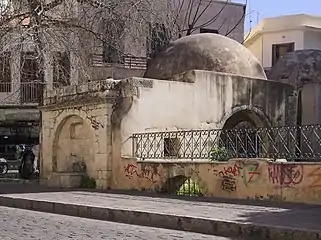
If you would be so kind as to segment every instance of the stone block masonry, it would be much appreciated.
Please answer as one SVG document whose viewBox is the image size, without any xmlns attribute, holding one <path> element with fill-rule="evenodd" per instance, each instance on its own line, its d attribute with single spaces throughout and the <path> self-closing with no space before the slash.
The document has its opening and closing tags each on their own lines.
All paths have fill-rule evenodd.
<svg viewBox="0 0 321 240">
<path fill-rule="evenodd" d="M 117 187 L 120 189 L 133 189 L 142 190 L 147 189 L 155 191 L 165 190 L 169 193 L 176 194 L 183 182 L 189 179 L 193 182 L 201 189 L 204 196 L 211 197 L 236 198 L 244 199 L 265 200 L 280 202 L 292 202 L 316 204 L 321 204 L 321 198 L 320 190 L 321 186 L 321 163 L 313 163 L 287 162 L 283 163 L 270 161 L 266 159 L 233 159 L 228 162 L 210 162 L 206 160 L 202 162 L 198 161 L 195 162 L 174 160 L 170 161 L 161 160 L 139 161 L 123 159 L 123 169 L 120 170 L 124 178 L 119 178 Z"/>
</svg>

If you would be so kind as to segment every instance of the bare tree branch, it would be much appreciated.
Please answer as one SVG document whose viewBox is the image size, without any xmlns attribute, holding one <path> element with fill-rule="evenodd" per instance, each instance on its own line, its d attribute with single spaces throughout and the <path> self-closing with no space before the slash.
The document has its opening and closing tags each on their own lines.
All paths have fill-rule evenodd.
<svg viewBox="0 0 321 240">
<path fill-rule="evenodd" d="M 71 81 L 85 81 L 92 76 L 93 68 L 91 62 L 94 55 L 101 55 L 101 62 L 110 63 L 118 63 L 124 61 L 124 56 L 137 56 L 142 57 L 149 56 L 180 36 L 191 34 L 201 28 L 209 26 L 216 21 L 221 20 L 217 25 L 218 29 L 224 28 L 230 20 L 219 18 L 230 3 L 215 4 L 214 0 L 178 0 L 175 4 L 166 0 L 153 1 L 149 0 L 111 0 L 107 1 L 97 0 L 21 0 L 19 1 L 11 1 L 0 7 L 0 36 L 1 52 L 10 51 L 16 56 L 13 65 L 21 68 L 17 76 L 21 81 L 40 82 L 42 86 L 46 86 L 45 79 L 60 79 L 61 84 L 70 84 L 71 78 L 78 78 Z M 238 22 L 227 30 L 227 35 L 235 30 L 244 21 L 244 15 Z M 25 57 L 23 53 L 33 52 L 34 56 L 31 60 L 29 55 Z M 38 72 L 30 73 L 26 65 Z M 77 61 L 77 68 L 76 63 L 71 61 Z"/>
</svg>

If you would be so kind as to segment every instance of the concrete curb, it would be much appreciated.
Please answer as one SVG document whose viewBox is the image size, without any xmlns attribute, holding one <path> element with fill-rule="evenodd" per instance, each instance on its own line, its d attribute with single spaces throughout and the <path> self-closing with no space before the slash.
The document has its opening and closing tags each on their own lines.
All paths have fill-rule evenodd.
<svg viewBox="0 0 321 240">
<path fill-rule="evenodd" d="M 0 180 L 0 182 L 2 182 L 9 183 L 7 182 L 13 183 L 17 183 L 24 184 L 35 183 L 39 181 L 35 180 L 29 180 L 25 179 L 13 178 L 5 178 L 1 177 Z"/>
<path fill-rule="evenodd" d="M 0 180 L 0 182 L 8 182 L 21 183 L 25 183 L 29 181 L 27 180 L 25 180 L 16 178 L 12 178 L 8 177 L 10 178 L 1 177 Z"/>
<path fill-rule="evenodd" d="M 44 212 L 65 215 L 101 220 L 152 227 L 186 231 L 211 235 L 236 238 L 240 237 L 244 240 L 259 240 L 263 239 L 284 240 L 321 240 L 321 232 L 311 230 L 269 226 L 236 222 L 211 219 L 193 217 L 146 212 L 112 208 L 81 205 L 65 203 L 42 201 L 4 196 L 0 196 L 0 205 L 8 207 Z"/>
</svg>

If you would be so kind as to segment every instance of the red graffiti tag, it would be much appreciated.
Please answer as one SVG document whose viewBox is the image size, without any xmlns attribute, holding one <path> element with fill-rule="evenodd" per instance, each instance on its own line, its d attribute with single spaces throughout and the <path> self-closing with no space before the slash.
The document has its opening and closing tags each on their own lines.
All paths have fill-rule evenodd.
<svg viewBox="0 0 321 240">
<path fill-rule="evenodd" d="M 158 180 L 155 180 L 160 178 L 160 175 L 155 171 L 149 169 L 145 169 L 139 170 L 136 165 L 130 164 L 129 164 L 125 167 L 124 168 L 125 176 L 131 179 L 135 176 L 139 178 L 143 178 L 148 180 L 153 183 L 156 183 L 157 181 Z"/>
<path fill-rule="evenodd" d="M 246 183 L 250 183 L 254 178 L 256 176 L 260 174 L 258 171 L 259 165 L 260 164 L 254 163 L 249 166 L 249 170 L 248 172 L 249 178 Z"/>
<path fill-rule="evenodd" d="M 287 164 L 272 164 L 268 166 L 268 173 L 270 182 L 274 184 L 280 184 L 278 185 L 285 186 L 296 185 L 302 182 L 303 178 L 303 166 L 301 165 Z"/>
<path fill-rule="evenodd" d="M 212 173 L 217 176 L 218 175 L 221 177 L 230 176 L 235 177 L 242 178 L 245 185 L 247 186 L 252 183 L 260 179 L 260 173 L 261 175 L 259 168 L 260 164 L 258 162 L 248 161 L 237 161 L 239 162 L 235 163 L 231 166 L 227 167 L 223 167 L 223 170 L 220 171 L 215 169 L 210 168 L 208 171 L 214 172 Z"/>
<path fill-rule="evenodd" d="M 315 188 L 321 187 L 321 168 L 317 168 L 315 169 L 307 176 L 314 179 L 310 186 L 308 187 Z"/>
<path fill-rule="evenodd" d="M 221 171 L 219 173 L 222 177 L 230 174 L 231 175 L 235 176 L 234 177 L 239 175 L 240 174 L 240 170 L 243 169 L 235 163 L 234 165 L 227 168 L 223 167 L 225 168 Z"/>
</svg>

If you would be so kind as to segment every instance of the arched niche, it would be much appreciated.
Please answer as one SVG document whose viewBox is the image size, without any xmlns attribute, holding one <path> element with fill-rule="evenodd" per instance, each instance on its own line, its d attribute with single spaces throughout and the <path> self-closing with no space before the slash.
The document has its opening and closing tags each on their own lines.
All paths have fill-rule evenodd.
<svg viewBox="0 0 321 240">
<path fill-rule="evenodd" d="M 74 172 L 81 172 L 85 171 L 89 175 L 93 175 L 94 155 L 94 138 L 91 127 L 78 115 L 72 115 L 64 118 L 60 123 L 56 131 L 53 146 L 53 151 L 52 167 L 53 172 L 69 173 Z"/>
</svg>

